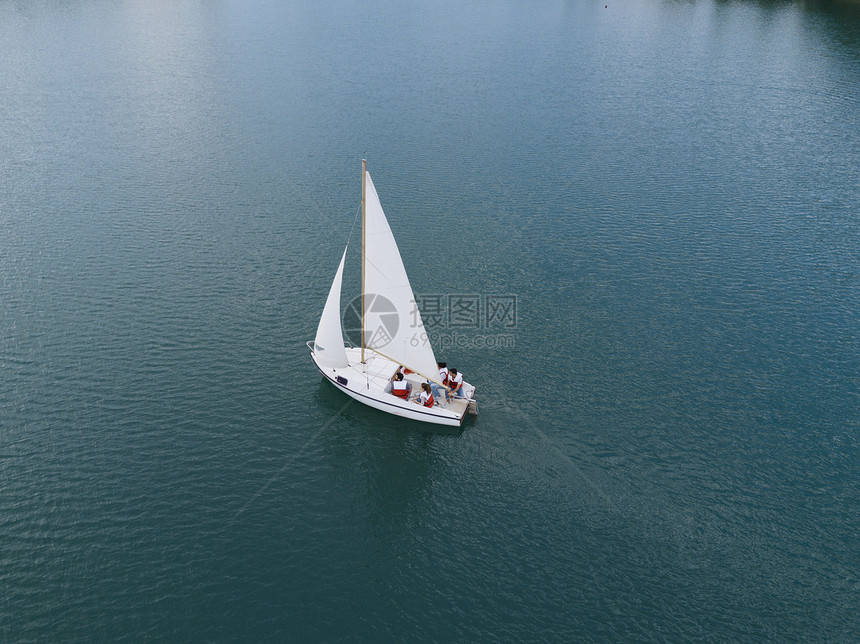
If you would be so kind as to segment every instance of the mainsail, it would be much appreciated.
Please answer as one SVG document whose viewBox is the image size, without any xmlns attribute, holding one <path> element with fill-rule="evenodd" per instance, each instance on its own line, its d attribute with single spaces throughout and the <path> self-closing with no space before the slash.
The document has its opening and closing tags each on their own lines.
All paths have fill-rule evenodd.
<svg viewBox="0 0 860 644">
<path fill-rule="evenodd" d="M 435 357 L 411 288 L 400 254 L 369 173 L 365 171 L 366 184 L 364 233 L 365 237 L 364 260 L 364 325 L 366 346 L 428 379 L 438 380 L 438 370 Z"/>
<path fill-rule="evenodd" d="M 320 365 L 334 368 L 346 368 L 348 364 L 342 333 L 340 309 L 341 286 L 346 254 L 346 248 L 331 286 L 319 323 L 314 343 L 314 350 L 317 361 Z"/>
</svg>

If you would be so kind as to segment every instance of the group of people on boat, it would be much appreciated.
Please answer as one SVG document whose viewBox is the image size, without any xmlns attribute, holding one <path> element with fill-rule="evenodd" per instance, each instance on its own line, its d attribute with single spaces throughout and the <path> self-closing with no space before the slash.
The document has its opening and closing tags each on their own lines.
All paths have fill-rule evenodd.
<svg viewBox="0 0 860 644">
<path fill-rule="evenodd" d="M 442 385 L 432 382 L 425 382 L 420 385 L 421 391 L 412 397 L 412 384 L 406 381 L 402 372 L 402 367 L 398 367 L 391 380 L 391 393 L 404 400 L 411 400 L 426 407 L 433 407 L 438 399 L 440 406 L 448 406 L 451 398 L 465 398 L 463 391 L 463 377 L 455 367 L 448 370 L 446 362 L 438 362 L 437 366 L 439 370 L 439 379 Z M 444 405 L 440 402 L 444 396 L 445 401 Z"/>
</svg>

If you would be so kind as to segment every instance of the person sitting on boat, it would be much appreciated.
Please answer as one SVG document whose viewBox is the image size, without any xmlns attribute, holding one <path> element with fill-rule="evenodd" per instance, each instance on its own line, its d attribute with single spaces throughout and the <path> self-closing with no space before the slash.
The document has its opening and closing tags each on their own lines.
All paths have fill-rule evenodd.
<svg viewBox="0 0 860 644">
<path fill-rule="evenodd" d="M 434 397 L 431 391 L 431 387 L 427 382 L 421 384 L 421 391 L 418 396 L 415 400 L 416 403 L 421 404 L 426 407 L 433 407 L 435 403 Z"/>
<path fill-rule="evenodd" d="M 389 380 L 385 387 L 385 393 L 391 393 L 392 385 L 393 382 L 399 378 L 397 377 L 403 375 L 402 371 L 403 367 L 399 365 L 396 370 L 392 375 Z"/>
<path fill-rule="evenodd" d="M 444 392 L 444 396 L 446 404 L 449 402 L 447 387 L 449 383 L 449 373 L 445 362 L 438 362 L 437 365 L 439 369 L 439 375 L 442 386 L 432 382 L 429 383 L 433 395 L 441 402 Z"/>
<path fill-rule="evenodd" d="M 411 384 L 404 380 L 403 374 L 398 370 L 394 375 L 391 385 L 392 386 L 391 393 L 396 396 L 404 400 L 408 400 L 411 390 Z"/>
<path fill-rule="evenodd" d="M 463 376 L 459 373 L 457 369 L 452 367 L 449 372 L 448 383 L 449 391 L 452 396 L 460 398 L 464 398 L 463 389 Z"/>
</svg>

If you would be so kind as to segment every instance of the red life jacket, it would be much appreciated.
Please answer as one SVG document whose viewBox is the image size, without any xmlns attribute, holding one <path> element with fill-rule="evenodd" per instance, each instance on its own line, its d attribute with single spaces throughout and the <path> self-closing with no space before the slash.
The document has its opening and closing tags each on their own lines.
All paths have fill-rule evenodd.
<svg viewBox="0 0 860 644">
<path fill-rule="evenodd" d="M 443 369 L 440 369 L 439 373 L 442 380 L 442 382 L 441 380 L 443 386 L 447 386 L 449 383 L 449 373 L 447 369 L 447 368 Z"/>
<path fill-rule="evenodd" d="M 392 381 L 392 394 L 403 399 L 408 399 L 408 394 L 407 383 L 404 379 L 400 381 Z"/>
<path fill-rule="evenodd" d="M 451 377 L 449 380 L 448 385 L 451 389 L 451 390 L 456 392 L 463 384 L 463 379 L 462 374 L 458 373 L 455 377 Z"/>
<path fill-rule="evenodd" d="M 435 403 L 433 395 L 432 394 L 427 394 L 428 397 L 426 401 L 423 403 L 425 407 L 433 407 Z"/>
</svg>

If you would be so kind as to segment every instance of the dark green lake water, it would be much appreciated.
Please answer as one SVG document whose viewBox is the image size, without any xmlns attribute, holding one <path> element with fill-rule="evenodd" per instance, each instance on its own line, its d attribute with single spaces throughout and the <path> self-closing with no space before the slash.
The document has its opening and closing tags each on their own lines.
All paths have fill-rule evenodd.
<svg viewBox="0 0 860 644">
<path fill-rule="evenodd" d="M 670 1 L 530 2 L 1 2 L 0 28 L 0 640 L 7 641 L 637 641 L 860 640 L 860 11 L 840 3 Z M 323 383 L 306 352 L 359 203 L 361 157 L 366 157 L 417 293 L 437 311 L 436 352 L 478 386 L 481 414 L 459 431 L 438 430 L 361 407 Z M 354 256 L 344 285 L 345 303 L 359 288 Z"/>
</svg>

